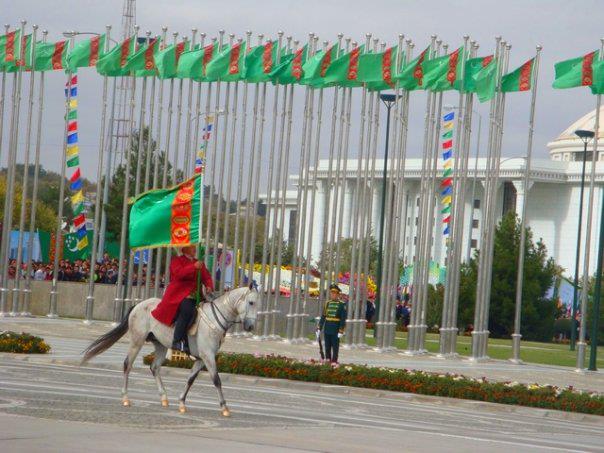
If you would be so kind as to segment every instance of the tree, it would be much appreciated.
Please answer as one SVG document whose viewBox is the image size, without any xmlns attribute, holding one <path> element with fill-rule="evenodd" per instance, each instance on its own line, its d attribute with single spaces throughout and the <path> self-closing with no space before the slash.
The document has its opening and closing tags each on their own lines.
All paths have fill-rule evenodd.
<svg viewBox="0 0 604 453">
<path fill-rule="evenodd" d="M 349 238 L 340 240 L 340 259 L 338 272 L 345 272 L 350 271 L 352 260 L 352 253 L 353 239 Z M 369 257 L 369 275 L 376 275 L 377 266 L 378 252 L 377 241 L 372 235 L 370 238 Z M 318 262 L 318 266 L 323 266 L 327 270 L 327 263 L 331 260 L 332 264 L 336 262 L 337 254 L 337 243 L 331 247 L 331 253 L 328 253 L 328 250 L 323 250 L 320 255 Z M 363 258 L 365 261 L 366 257 L 364 251 L 363 252 Z M 359 252 L 358 246 L 356 254 Z M 356 257 L 358 261 L 358 255 Z"/>
<path fill-rule="evenodd" d="M 36 215 L 35 228 L 43 231 L 50 232 L 55 230 L 57 225 L 57 218 L 56 211 L 50 206 L 38 197 L 36 205 Z M 18 229 L 20 217 L 23 190 L 21 184 L 16 183 L 14 187 L 14 195 L 12 219 L 12 227 Z M 0 212 L 4 215 L 4 206 L 6 191 L 6 179 L 3 174 L 0 178 Z M 26 231 L 29 230 L 29 223 L 31 212 L 31 207 L 32 201 L 30 196 L 27 200 L 26 206 L 25 227 Z"/>
<path fill-rule="evenodd" d="M 541 240 L 534 243 L 531 230 L 526 229 L 526 240 L 521 319 L 521 333 L 526 340 L 551 341 L 554 331 L 554 322 L 559 311 L 554 300 L 545 296 L 554 283 L 554 278 L 562 272 L 552 258 L 547 258 L 547 249 Z M 520 222 L 514 213 L 509 213 L 502 218 L 495 232 L 489 319 L 489 330 L 493 337 L 508 337 L 513 334 L 517 268 L 520 239 Z M 475 299 L 479 252 L 477 252 L 468 265 L 462 266 L 459 305 L 459 324 L 464 327 L 473 322 L 473 310 Z"/>
</svg>

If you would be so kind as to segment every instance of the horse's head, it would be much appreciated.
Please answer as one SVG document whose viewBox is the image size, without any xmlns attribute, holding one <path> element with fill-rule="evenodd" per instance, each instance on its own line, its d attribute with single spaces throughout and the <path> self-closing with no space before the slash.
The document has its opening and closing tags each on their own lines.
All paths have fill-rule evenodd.
<svg viewBox="0 0 604 453">
<path fill-rule="evenodd" d="M 253 281 L 249 286 L 245 295 L 238 304 L 236 308 L 244 330 L 248 333 L 254 329 L 257 317 L 258 306 L 260 297 L 256 286 Z"/>
</svg>

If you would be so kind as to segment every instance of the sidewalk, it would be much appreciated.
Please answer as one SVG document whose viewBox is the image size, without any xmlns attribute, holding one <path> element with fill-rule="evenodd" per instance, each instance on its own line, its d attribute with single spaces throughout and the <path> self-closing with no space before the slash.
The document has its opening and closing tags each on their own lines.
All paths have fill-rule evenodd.
<svg viewBox="0 0 604 453">
<path fill-rule="evenodd" d="M 501 360 L 490 360 L 485 362 L 473 363 L 464 358 L 456 359 L 441 359 L 431 354 L 420 356 L 407 356 L 401 351 L 379 353 L 372 350 L 348 350 L 340 348 L 340 363 L 366 364 L 370 366 L 413 369 L 443 373 L 456 373 L 471 377 L 484 377 L 493 381 L 513 381 L 554 385 L 564 387 L 571 385 L 579 389 L 604 393 L 604 372 L 576 372 L 573 368 L 533 364 L 517 365 Z M 81 320 L 67 319 L 27 318 L 0 318 L 0 330 L 24 331 L 45 338 L 52 347 L 51 353 L 45 356 L 30 356 L 32 360 L 46 361 L 56 359 L 77 361 L 81 356 L 81 352 L 91 341 L 111 328 L 109 322 L 95 322 L 90 326 L 84 325 Z M 276 354 L 299 359 L 319 358 L 317 343 L 293 345 L 280 341 L 261 341 L 228 336 L 221 350 L 228 352 L 271 354 Z M 127 339 L 122 339 L 119 343 L 96 359 L 97 362 L 114 363 L 122 363 L 125 354 Z M 143 349 L 143 355 L 152 350 L 149 345 Z"/>
</svg>

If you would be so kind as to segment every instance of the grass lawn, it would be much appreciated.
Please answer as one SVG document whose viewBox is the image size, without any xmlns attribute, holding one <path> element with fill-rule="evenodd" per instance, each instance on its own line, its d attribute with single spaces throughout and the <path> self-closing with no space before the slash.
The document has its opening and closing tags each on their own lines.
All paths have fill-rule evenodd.
<svg viewBox="0 0 604 453">
<path fill-rule="evenodd" d="M 521 341 L 521 359 L 525 362 L 572 367 L 576 367 L 576 351 L 569 351 L 569 345 L 561 344 Z M 488 346 L 488 356 L 494 359 L 509 359 L 512 355 L 512 339 L 496 339 L 490 338 Z M 457 338 L 457 351 L 460 355 L 467 356 L 471 355 L 471 337 L 461 336 Z M 426 347 L 429 352 L 433 353 L 437 353 L 439 349 L 439 335 L 428 333 L 426 336 Z M 400 349 L 407 349 L 407 332 L 396 332 L 395 346 Z M 604 347 L 598 347 L 597 365 L 598 369 L 604 369 Z M 372 330 L 368 330 L 366 340 L 368 345 L 375 345 Z M 588 364 L 590 348 L 589 344 L 586 353 L 586 367 Z"/>
</svg>

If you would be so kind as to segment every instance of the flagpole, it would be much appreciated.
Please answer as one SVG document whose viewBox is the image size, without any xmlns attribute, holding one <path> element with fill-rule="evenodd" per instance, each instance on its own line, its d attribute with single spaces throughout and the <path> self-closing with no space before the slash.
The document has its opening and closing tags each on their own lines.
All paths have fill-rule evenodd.
<svg viewBox="0 0 604 453">
<path fill-rule="evenodd" d="M 279 93 L 281 86 L 276 79 L 274 89 L 271 130 L 270 134 L 269 155 L 267 166 L 267 194 L 265 202 L 267 208 L 264 226 L 261 266 L 261 286 L 267 289 L 266 298 L 263 305 L 264 309 L 264 318 L 262 339 L 268 339 L 271 314 L 270 310 L 271 290 L 273 290 L 273 280 L 272 261 L 267 263 L 268 257 L 269 228 L 271 221 L 271 211 L 273 195 L 273 185 L 275 161 L 274 157 L 275 153 L 277 123 L 279 100 Z M 283 32 L 278 31 L 277 61 L 280 61 Z M 286 100 L 287 90 L 283 85 L 284 98 L 282 104 L 283 106 L 282 119 L 281 123 L 284 124 L 284 118 L 287 99 Z M 273 224 L 275 221 L 275 212 L 272 216 Z M 268 265 L 268 272 L 264 271 Z M 275 241 L 274 236 L 270 240 Z"/>
<path fill-rule="evenodd" d="M 104 75 L 103 80 L 102 111 L 99 138 L 99 145 L 97 169 L 97 176 L 96 174 L 97 183 L 94 214 L 94 224 L 92 246 L 90 257 L 90 269 L 88 287 L 88 296 L 86 297 L 85 316 L 83 323 L 86 325 L 90 325 L 92 321 L 94 304 L 95 274 L 95 266 L 99 241 L 99 230 L 101 206 L 101 194 L 103 191 L 103 183 L 102 179 L 104 160 L 106 119 L 107 105 L 108 77 Z M 106 31 L 104 52 L 108 51 L 109 46 L 111 25 L 106 25 Z M 105 184 L 109 184 L 108 179 Z"/>
<path fill-rule="evenodd" d="M 586 349 L 587 301 L 588 297 L 590 256 L 591 250 L 592 222 L 594 209 L 595 179 L 596 162 L 598 161 L 598 141 L 601 100 L 601 95 L 597 93 L 596 102 L 596 107 L 594 129 L 593 148 L 590 177 L 589 194 L 589 200 L 587 214 L 586 233 L 584 250 L 583 275 L 583 290 L 581 291 L 580 306 L 581 319 L 579 329 L 579 340 L 577 343 L 577 350 L 576 371 L 582 371 L 584 367 Z M 604 52 L 604 40 L 601 40 L 601 45 L 598 58 L 601 62 Z M 599 316 L 599 313 L 592 316 Z"/>
<path fill-rule="evenodd" d="M 35 82 L 35 45 L 38 26 L 34 24 L 32 27 L 31 50 L 31 71 L 29 75 L 28 102 L 26 128 L 26 138 L 23 171 L 22 189 L 19 222 L 17 254 L 15 265 L 15 278 L 14 287 L 12 293 L 12 305 L 11 316 L 19 316 L 19 302 L 21 290 L 21 272 L 23 257 L 23 238 L 25 227 L 25 222 L 28 192 L 29 170 L 29 165 L 31 145 L 31 136 L 33 113 Z M 28 255 L 31 255 L 31 249 L 28 249 Z M 7 185 L 7 191 L 10 189 Z"/>
<path fill-rule="evenodd" d="M 136 166 L 135 179 L 134 196 L 136 197 L 140 194 L 141 178 L 141 166 L 140 164 L 142 157 L 141 151 L 144 147 L 144 133 L 147 97 L 147 85 L 148 77 L 144 75 L 141 92 L 141 103 L 139 115 L 138 134 L 138 138 L 136 154 Z M 135 253 L 130 250 L 127 277 L 127 289 L 126 312 L 133 305 L 137 304 L 137 299 L 134 295 L 133 285 L 134 271 L 134 263 Z M 136 253 L 138 253 L 139 261 L 136 274 L 137 278 L 137 295 L 139 291 L 142 276 L 143 256 L 143 251 L 139 249 Z M 147 30 L 145 44 L 149 46 L 151 32 Z M 153 101 L 150 98 L 150 103 Z"/>
<path fill-rule="evenodd" d="M 218 178 L 216 212 L 216 219 L 214 225 L 214 259 L 212 265 L 212 275 L 215 278 L 219 263 L 222 261 L 222 255 L 226 253 L 226 244 L 222 243 L 219 260 L 218 252 L 220 245 L 219 239 L 220 239 L 219 231 L 221 222 L 221 216 L 223 196 L 223 188 L 225 181 L 225 170 L 227 155 L 227 138 L 229 123 L 231 86 L 233 82 L 226 82 L 224 105 L 224 120 L 221 141 L 221 150 L 220 171 Z M 222 293 L 224 280 L 224 269 L 221 268 L 220 279 L 217 289 Z M 229 46 L 233 46 L 234 38 L 234 33 L 229 34 Z M 225 213 L 222 215 L 228 215 L 228 200 L 224 200 L 225 204 Z"/>
<path fill-rule="evenodd" d="M 519 364 L 523 362 L 520 358 L 521 324 L 521 311 L 523 284 L 523 274 L 525 262 L 526 224 L 527 202 L 530 180 L 531 161 L 534 129 L 534 123 L 539 63 L 542 46 L 537 45 L 534 63 L 534 68 L 531 98 L 531 103 L 529 119 L 529 129 L 525 170 L 523 181 L 524 196 L 522 208 L 522 213 L 520 229 L 520 239 L 518 263 L 514 323 L 514 332 L 512 335 L 512 363 Z"/>
<path fill-rule="evenodd" d="M 187 102 L 187 113 L 185 129 L 185 134 L 184 153 L 183 157 L 184 161 L 183 166 L 183 176 L 186 181 L 191 175 L 191 142 L 190 144 L 191 136 L 191 125 L 193 110 L 193 79 L 188 79 Z M 194 50 L 198 28 L 192 28 L 191 50 Z"/>
<path fill-rule="evenodd" d="M 248 263 L 248 242 L 253 242 L 253 240 L 248 238 L 249 234 L 249 230 L 250 216 L 255 223 L 255 212 L 251 211 L 250 206 L 255 206 L 252 194 L 256 156 L 259 147 L 256 146 L 256 134 L 258 117 L 259 83 L 254 83 L 254 98 L 252 128 L 250 140 L 251 149 L 250 152 L 250 160 L 246 192 L 246 203 L 242 246 L 241 265 L 241 269 L 244 276 L 247 276 L 247 281 L 250 282 L 253 280 L 253 255 L 249 257 Z M 258 35 L 258 45 L 262 44 L 263 35 Z M 249 271 L 246 271 L 246 267 L 249 263 Z M 243 139 L 242 146 L 244 146 Z"/>
<path fill-rule="evenodd" d="M 279 137 L 279 143 L 277 147 L 279 155 L 276 163 L 277 171 L 274 200 L 271 204 L 267 204 L 268 208 L 268 219 L 270 219 L 270 205 L 274 205 L 272 221 L 264 223 L 266 228 L 270 222 L 271 232 L 270 236 L 266 235 L 266 239 L 271 238 L 270 243 L 270 249 L 268 269 L 268 275 L 269 287 L 274 285 L 273 293 L 269 292 L 266 300 L 267 321 L 264 326 L 264 335 L 267 339 L 271 339 L 275 340 L 280 338 L 275 332 L 277 312 L 278 313 L 277 305 L 281 291 L 281 271 L 280 264 L 277 268 L 275 261 L 280 262 L 281 258 L 277 253 L 276 246 L 279 250 L 283 241 L 283 231 L 278 228 L 278 223 L 281 195 L 280 191 L 282 186 L 281 179 L 287 179 L 287 174 L 283 172 L 282 168 L 287 156 L 284 156 L 285 150 L 285 131 L 287 119 L 287 114 L 291 101 L 288 96 L 288 89 L 287 85 L 283 85 L 283 100 L 281 108 L 281 115 Z M 281 63 L 281 44 L 278 45 L 276 62 Z M 287 51 L 291 51 L 291 36 L 287 36 Z M 271 310 L 271 297 L 273 301 Z M 275 90 L 279 89 L 278 83 Z"/>
<path fill-rule="evenodd" d="M 122 221 L 120 235 L 120 248 L 116 289 L 116 296 L 114 300 L 114 316 L 113 323 L 116 324 L 121 320 L 124 314 L 124 305 L 126 301 L 124 297 L 124 261 L 126 261 L 126 241 L 128 221 L 128 204 L 130 189 L 130 180 L 131 162 L 130 149 L 133 143 L 134 125 L 134 119 L 136 103 L 135 90 L 136 92 L 136 77 L 130 76 L 132 80 L 132 88 L 130 96 L 130 106 L 128 118 L 130 129 L 124 154 L 127 154 L 124 183 L 122 210 Z M 139 27 L 135 25 L 134 43 L 136 43 Z"/>
<path fill-rule="evenodd" d="M 45 71 L 40 72 L 37 122 L 36 139 L 34 163 L 34 175 L 31 206 L 27 249 L 29 250 L 27 261 L 27 265 L 23 302 L 23 307 L 20 315 L 26 317 L 30 317 L 29 307 L 31 296 L 32 262 L 33 258 L 31 252 L 33 248 L 36 218 L 36 213 L 38 193 L 40 160 L 41 139 L 43 112 Z M 48 31 L 43 29 L 43 42 L 46 42 Z"/>
<path fill-rule="evenodd" d="M 195 131 L 193 135 L 193 140 L 190 146 L 192 146 L 188 162 L 189 176 L 193 175 L 196 166 L 196 162 L 199 139 L 199 135 L 202 112 L 201 114 L 202 83 L 198 80 L 197 87 L 197 95 L 194 118 L 196 122 Z M 200 35 L 200 48 L 204 50 L 206 34 L 202 32 Z M 200 232 L 199 240 L 201 243 L 202 237 L 201 230 Z M 201 193 L 203 194 L 203 187 L 201 187 Z M 202 194 L 201 201 L 203 204 L 203 196 Z M 207 123 L 207 116 L 206 121 Z"/>
<path fill-rule="evenodd" d="M 5 67 L 2 71 L 2 79 L 0 93 L 0 163 L 1 161 L 2 148 L 4 125 L 4 111 L 6 87 L 6 70 Z M 6 36 L 9 32 L 10 26 L 7 24 L 4 25 L 5 29 L 4 33 Z"/>
</svg>

